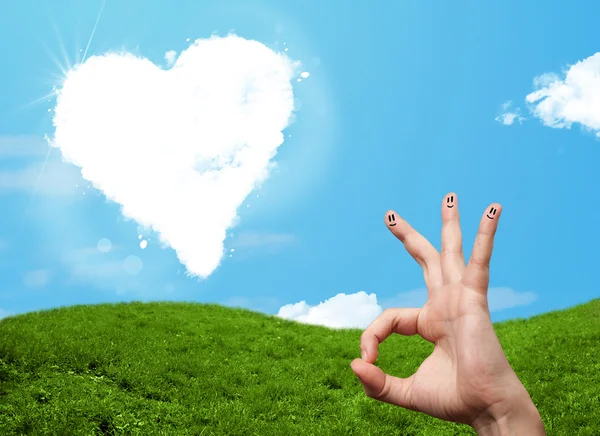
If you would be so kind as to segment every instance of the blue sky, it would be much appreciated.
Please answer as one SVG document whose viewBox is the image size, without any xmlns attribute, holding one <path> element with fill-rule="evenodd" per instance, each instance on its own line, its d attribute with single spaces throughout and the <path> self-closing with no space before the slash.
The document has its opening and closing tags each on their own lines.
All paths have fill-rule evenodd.
<svg viewBox="0 0 600 436">
<path fill-rule="evenodd" d="M 424 284 L 421 269 L 383 225 L 384 211 L 394 209 L 439 248 L 441 227 L 440 204 L 446 192 L 458 192 L 465 250 L 468 257 L 482 212 L 490 202 L 500 202 L 503 208 L 492 261 L 490 305 L 494 322 L 573 306 L 600 296 L 595 278 L 600 231 L 595 223 L 600 212 L 594 188 L 600 154 L 600 61 L 591 57 L 600 50 L 599 3 L 590 1 L 575 9 L 564 4 L 547 4 L 543 9 L 513 0 L 495 4 L 471 1 L 431 6 L 420 2 L 364 2 L 351 6 L 342 2 L 240 1 L 120 2 L 107 0 L 88 48 L 102 1 L 22 1 L 1 6 L 0 41 L 5 66 L 0 73 L 0 202 L 0 312 L 3 316 L 68 305 L 137 300 L 161 300 L 211 302 L 277 314 L 282 306 L 303 302 L 312 307 L 345 293 L 313 314 L 327 318 L 327 311 L 368 318 L 374 305 L 417 307 L 424 303 Z M 206 279 L 191 278 L 173 249 L 158 242 L 158 234 L 141 229 L 72 165 L 62 162 L 58 149 L 49 150 L 43 136 L 53 137 L 54 97 L 44 98 L 65 78 L 59 67 L 114 50 L 134 53 L 164 67 L 167 51 L 183 52 L 194 40 L 231 32 L 286 54 L 311 75 L 300 83 L 293 79 L 295 119 L 284 131 L 285 140 L 274 159 L 278 168 L 239 205 L 237 224 L 227 231 L 222 262 Z M 111 242 L 111 251 L 98 250 L 105 238 Z M 202 209 L 193 195 L 189 204 Z"/>
</svg>

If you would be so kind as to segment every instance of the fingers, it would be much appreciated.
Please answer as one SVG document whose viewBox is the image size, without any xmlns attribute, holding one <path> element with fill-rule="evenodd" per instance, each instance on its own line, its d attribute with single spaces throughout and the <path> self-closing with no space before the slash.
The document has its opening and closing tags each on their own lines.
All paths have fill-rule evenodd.
<svg viewBox="0 0 600 436">
<path fill-rule="evenodd" d="M 385 374 L 381 369 L 374 365 L 366 362 L 360 359 L 356 359 L 351 362 L 351 367 L 363 385 L 366 395 L 375 399 L 409 409 L 414 410 L 411 404 L 411 388 L 414 375 L 408 378 L 399 378 Z"/>
<path fill-rule="evenodd" d="M 441 260 L 441 266 L 444 284 L 458 282 L 463 275 L 466 268 L 462 244 L 462 237 L 458 207 L 458 201 L 456 193 L 452 192 L 444 197 L 442 204 L 442 237 Z"/>
<path fill-rule="evenodd" d="M 390 210 L 385 215 L 384 220 L 388 228 L 404 245 L 409 254 L 420 264 L 423 269 L 426 284 L 428 289 L 439 287 L 443 284 L 439 254 L 433 245 L 423 236 L 414 229 L 394 211 Z"/>
<path fill-rule="evenodd" d="M 502 209 L 501 205 L 497 203 L 492 203 L 486 210 L 482 217 L 469 262 L 462 279 L 462 282 L 465 286 L 483 293 L 487 293 L 489 282 L 489 266 L 492 254 L 494 239 Z"/>
<path fill-rule="evenodd" d="M 364 331 L 361 336 L 360 344 L 361 354 L 366 362 L 374 363 L 378 355 L 378 346 L 388 337 L 393 333 L 410 336 L 417 334 L 417 325 L 419 314 L 422 308 L 395 308 L 384 310 Z"/>
<path fill-rule="evenodd" d="M 417 325 L 421 308 L 394 308 L 383 311 L 381 315 L 367 327 L 361 336 L 360 344 L 362 359 L 356 359 L 351 362 L 351 367 L 363 385 L 366 395 L 377 400 L 407 408 L 411 408 L 410 401 L 410 389 L 413 377 L 404 379 L 387 375 L 379 368 L 373 364 L 378 356 L 378 345 L 393 333 L 409 336 L 417 334 Z"/>
</svg>

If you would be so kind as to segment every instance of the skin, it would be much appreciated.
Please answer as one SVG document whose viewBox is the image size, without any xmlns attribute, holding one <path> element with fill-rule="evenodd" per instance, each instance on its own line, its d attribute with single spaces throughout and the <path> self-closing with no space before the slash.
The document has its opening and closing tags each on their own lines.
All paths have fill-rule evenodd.
<svg viewBox="0 0 600 436">
<path fill-rule="evenodd" d="M 397 308 L 385 310 L 362 334 L 360 344 L 362 359 L 352 360 L 351 366 L 369 397 L 445 420 L 467 424 L 477 428 L 485 428 L 514 414 L 515 404 L 522 410 L 532 411 L 532 419 L 537 419 L 535 406 L 507 360 L 493 327 L 488 306 L 489 267 L 495 235 L 502 209 L 500 204 L 494 203 L 487 207 L 482 217 L 468 266 L 464 260 L 457 194 L 450 193 L 442 200 L 442 248 L 440 253 L 395 211 L 388 211 L 384 218 L 386 226 L 404 245 L 406 249 L 422 267 L 428 291 L 428 300 L 422 308 Z M 434 351 L 422 364 L 415 374 L 407 378 L 399 378 L 386 374 L 374 364 L 378 356 L 378 346 L 392 333 L 410 336 L 416 334 L 435 345 Z M 496 209 L 495 214 L 489 215 L 490 208 Z M 394 213 L 394 222 L 387 217 Z"/>
</svg>

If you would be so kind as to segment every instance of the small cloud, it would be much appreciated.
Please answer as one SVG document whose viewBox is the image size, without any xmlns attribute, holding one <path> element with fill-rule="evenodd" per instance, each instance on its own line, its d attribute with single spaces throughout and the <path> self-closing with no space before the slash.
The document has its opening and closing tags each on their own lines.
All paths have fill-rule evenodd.
<svg viewBox="0 0 600 436">
<path fill-rule="evenodd" d="M 377 298 L 375 294 L 367 294 L 363 291 L 353 294 L 346 294 L 340 293 L 333 297 L 317 305 L 313 306 L 308 305 L 305 300 L 294 304 L 289 304 L 281 307 L 277 315 L 282 318 L 293 320 L 303 323 L 317 325 L 321 325 L 332 328 L 366 328 L 382 312 L 382 308 L 377 303 Z"/>
<path fill-rule="evenodd" d="M 507 101 L 502 105 L 502 109 L 503 113 L 494 119 L 504 125 L 512 125 L 517 120 L 521 125 L 525 118 L 520 115 L 520 108 L 517 108 L 513 111 L 508 111 L 512 104 L 512 101 Z"/>
<path fill-rule="evenodd" d="M 169 50 L 171 51 L 166 52 L 164 57 L 167 62 L 167 66 L 171 68 L 174 64 L 176 60 L 177 54 L 177 52 L 173 50 Z"/>
<path fill-rule="evenodd" d="M 511 125 L 516 121 L 518 121 L 520 125 L 524 119 L 525 121 L 525 118 L 521 117 L 518 112 L 512 112 L 507 113 L 504 113 L 494 119 L 504 125 Z"/>
<path fill-rule="evenodd" d="M 281 307 L 277 316 L 307 324 L 321 325 L 332 328 L 365 328 L 377 318 L 383 310 L 390 308 L 419 308 L 424 306 L 428 298 L 428 289 L 418 289 L 412 291 L 399 293 L 393 297 L 385 300 L 379 306 L 376 294 L 367 294 L 363 291 L 353 294 L 345 294 L 341 293 L 317 305 L 312 306 L 303 301 L 293 304 L 288 304 Z M 529 292 L 519 293 L 509 288 L 490 288 L 488 294 L 488 304 L 491 313 L 507 309 L 532 304 L 537 298 L 536 294 Z"/>
<path fill-rule="evenodd" d="M 561 81 L 559 76 L 554 73 L 544 73 L 544 74 L 534 77 L 533 81 L 534 89 L 539 90 L 543 88 L 551 86 L 553 84 Z"/>
<path fill-rule="evenodd" d="M 571 66 L 566 70 L 564 80 L 554 73 L 547 73 L 534 78 L 534 86 L 536 90 L 526 96 L 526 101 L 530 106 L 530 110 L 544 125 L 554 128 L 571 128 L 572 124 L 577 123 L 585 129 L 593 132 L 600 138 L 600 52 L 599 52 Z"/>
<path fill-rule="evenodd" d="M 37 289 L 42 288 L 48 284 L 50 280 L 50 271 L 46 269 L 35 270 L 26 272 L 23 278 L 23 282 L 27 288 Z"/>
</svg>

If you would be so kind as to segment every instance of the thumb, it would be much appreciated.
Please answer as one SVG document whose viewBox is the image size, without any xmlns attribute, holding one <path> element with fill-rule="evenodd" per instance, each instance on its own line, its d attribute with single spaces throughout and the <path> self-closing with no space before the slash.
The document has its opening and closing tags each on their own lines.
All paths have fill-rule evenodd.
<svg viewBox="0 0 600 436">
<path fill-rule="evenodd" d="M 414 375 L 408 378 L 399 378 L 386 374 L 378 367 L 361 359 L 356 359 L 351 362 L 351 368 L 362 383 L 366 395 L 379 401 L 385 402 L 409 409 L 414 410 L 411 404 L 411 387 Z"/>
</svg>

